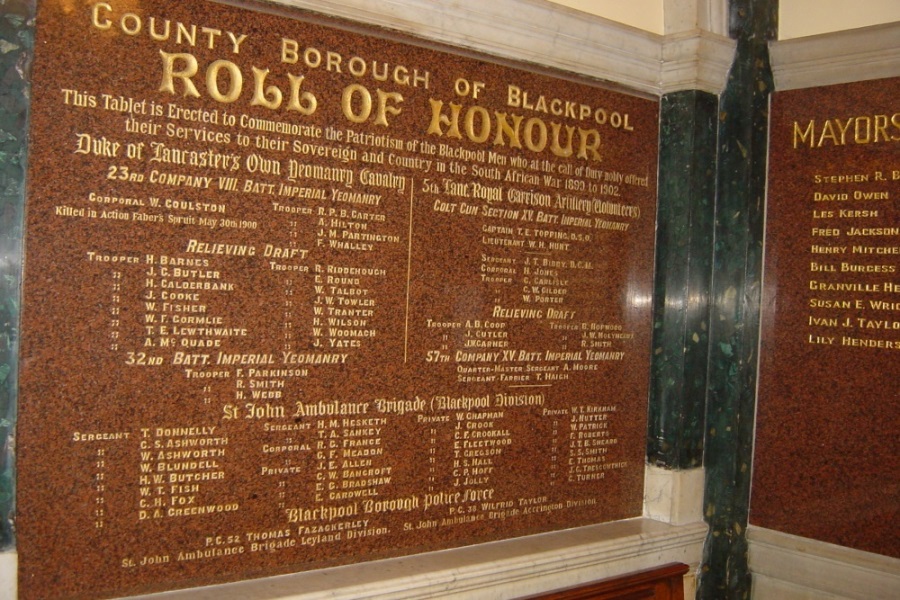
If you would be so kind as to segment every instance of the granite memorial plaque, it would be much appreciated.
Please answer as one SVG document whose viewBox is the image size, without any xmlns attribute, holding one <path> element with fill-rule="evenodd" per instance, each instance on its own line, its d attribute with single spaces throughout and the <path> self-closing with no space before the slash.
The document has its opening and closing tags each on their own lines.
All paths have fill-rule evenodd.
<svg viewBox="0 0 900 600">
<path fill-rule="evenodd" d="M 897 496 L 900 466 L 895 446 L 900 417 L 900 314 L 900 134 L 900 78 L 777 93 L 773 99 L 760 384 L 750 523 L 792 534 L 897 557 L 900 550 L 894 524 L 899 519 Z"/>
<path fill-rule="evenodd" d="M 203 1 L 47 1 L 40 3 L 34 68 L 22 339 L 18 518 L 21 597 L 28 599 L 105 597 L 248 578 L 452 547 L 641 515 L 644 466 L 655 206 L 658 103 L 582 80 L 474 56 L 266 5 L 235 6 Z"/>
</svg>

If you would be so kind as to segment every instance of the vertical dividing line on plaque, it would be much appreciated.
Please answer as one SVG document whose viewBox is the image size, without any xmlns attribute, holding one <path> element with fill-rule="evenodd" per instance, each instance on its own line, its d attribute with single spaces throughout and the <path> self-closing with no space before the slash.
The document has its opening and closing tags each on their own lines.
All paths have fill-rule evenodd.
<svg viewBox="0 0 900 600">
<path fill-rule="evenodd" d="M 412 238 L 413 232 L 414 189 L 414 178 L 410 177 L 410 194 L 409 217 L 408 240 L 407 280 L 406 285 L 406 302 L 405 321 L 404 344 L 404 364 L 408 363 L 409 322 L 411 283 Z"/>
</svg>

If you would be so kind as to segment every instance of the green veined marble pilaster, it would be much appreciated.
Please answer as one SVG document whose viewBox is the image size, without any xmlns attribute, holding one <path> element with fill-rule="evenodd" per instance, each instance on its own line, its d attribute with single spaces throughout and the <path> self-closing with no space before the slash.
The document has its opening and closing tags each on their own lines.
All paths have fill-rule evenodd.
<svg viewBox="0 0 900 600">
<path fill-rule="evenodd" d="M 715 193 L 717 96 L 701 91 L 689 90 L 667 94 L 661 100 L 659 189 L 653 330 L 653 348 L 648 430 L 648 459 L 651 464 L 672 469 L 697 468 L 702 464 L 709 333 L 709 293 L 712 264 L 713 211 Z"/>
<path fill-rule="evenodd" d="M 767 42 L 774 37 L 777 26 L 777 0 L 732 0 L 729 7 L 731 34 L 737 41 L 737 49 L 726 87 L 719 101 L 718 174 L 711 314 L 710 349 L 705 448 L 706 490 L 704 511 L 711 530 L 706 544 L 698 597 L 711 600 L 750 598 L 750 585 L 746 533 L 748 519 L 758 357 L 767 156 L 769 95 L 774 90 Z"/>
<path fill-rule="evenodd" d="M 22 253 L 29 87 L 28 77 L 33 50 L 35 0 L 0 0 L 0 551 L 14 545 L 15 491 L 15 471 L 14 434 L 16 419 L 18 331 L 22 265 Z"/>
</svg>

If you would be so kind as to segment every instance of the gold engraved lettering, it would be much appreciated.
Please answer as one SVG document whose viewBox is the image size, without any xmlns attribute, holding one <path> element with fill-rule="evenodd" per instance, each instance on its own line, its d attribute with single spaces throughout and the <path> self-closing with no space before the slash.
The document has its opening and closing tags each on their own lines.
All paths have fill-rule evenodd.
<svg viewBox="0 0 900 600">
<path fill-rule="evenodd" d="M 885 115 L 861 116 L 850 117 L 846 119 L 841 118 L 827 119 L 819 124 L 814 120 L 810 120 L 804 125 L 797 121 L 793 122 L 793 148 L 796 149 L 800 146 L 807 146 L 811 148 L 820 148 L 824 146 L 843 146 L 849 144 L 863 144 L 900 141 L 900 113 L 894 113 L 889 117 Z"/>
<path fill-rule="evenodd" d="M 577 151 L 572 150 L 576 127 L 566 126 L 566 143 L 561 145 L 562 124 L 550 122 L 550 136 L 546 132 L 546 125 L 542 120 L 534 118 L 527 121 L 525 133 L 527 137 L 526 147 L 533 152 L 539 153 L 545 151 L 549 140 L 551 153 L 559 157 L 569 157 L 574 153 L 580 159 L 599 162 L 603 159 L 600 152 L 601 138 L 599 130 L 577 128 L 578 136 Z M 521 148 L 521 129 L 522 117 L 495 111 L 493 121 L 487 109 L 476 105 L 468 108 L 463 117 L 463 129 L 468 140 L 477 143 L 486 143 L 491 136 L 492 129 L 496 126 L 493 145 Z M 444 101 L 430 99 L 432 117 L 426 133 L 430 135 L 446 136 L 458 139 L 463 138 L 459 125 L 459 118 L 462 113 L 462 104 L 450 103 L 448 112 L 444 110 Z M 534 129 L 539 129 L 536 138 Z"/>
<path fill-rule="evenodd" d="M 197 59 L 190 53 L 169 53 L 159 50 L 162 60 L 162 79 L 158 91 L 176 94 L 176 80 L 180 81 L 184 97 L 202 97 L 193 80 L 199 70 Z M 238 100 L 243 90 L 243 75 L 240 69 L 235 63 L 222 59 L 211 62 L 206 70 L 205 85 L 207 92 L 212 99 L 221 103 L 232 103 Z M 266 86 L 266 80 L 269 70 L 252 67 L 254 75 L 254 89 L 250 104 L 274 110 L 281 108 L 283 101 L 283 93 L 275 86 Z M 314 114 L 318 104 L 315 96 L 309 92 L 300 92 L 304 78 L 288 74 L 290 97 L 285 110 L 298 112 L 304 115 Z M 219 87 L 222 79 L 228 80 L 224 91 Z M 391 112 L 389 106 L 386 111 Z"/>
</svg>

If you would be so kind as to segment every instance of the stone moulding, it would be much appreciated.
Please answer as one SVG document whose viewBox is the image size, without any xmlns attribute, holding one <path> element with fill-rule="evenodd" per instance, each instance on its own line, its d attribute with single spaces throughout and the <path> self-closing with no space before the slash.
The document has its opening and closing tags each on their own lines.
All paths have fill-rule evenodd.
<svg viewBox="0 0 900 600">
<path fill-rule="evenodd" d="M 893 77 L 900 76 L 900 22 L 886 24 L 770 43 L 770 49 L 776 88 L 779 91 Z"/>
<path fill-rule="evenodd" d="M 731 66 L 735 42 L 728 38 L 701 30 L 694 30 L 665 36 L 662 46 L 661 74 L 659 84 L 661 94 L 687 90 L 698 90 L 718 95 L 724 86 L 725 76 Z"/>
<path fill-rule="evenodd" d="M 786 600 L 797 600 L 809 598 L 843 598 L 859 600 L 894 597 L 900 586 L 900 559 L 874 554 L 759 527 L 752 526 L 748 529 L 750 564 L 756 597 L 777 597 Z"/>
<path fill-rule="evenodd" d="M 493 0 L 489 2 L 458 2 L 438 4 L 428 0 L 270 0 L 269 4 L 299 8 L 394 30 L 410 35 L 507 59 L 558 69 L 609 82 L 654 96 L 680 90 L 695 89 L 717 93 L 723 88 L 734 50 L 734 42 L 727 37 L 699 29 L 662 36 L 564 7 L 531 0 Z"/>
</svg>

